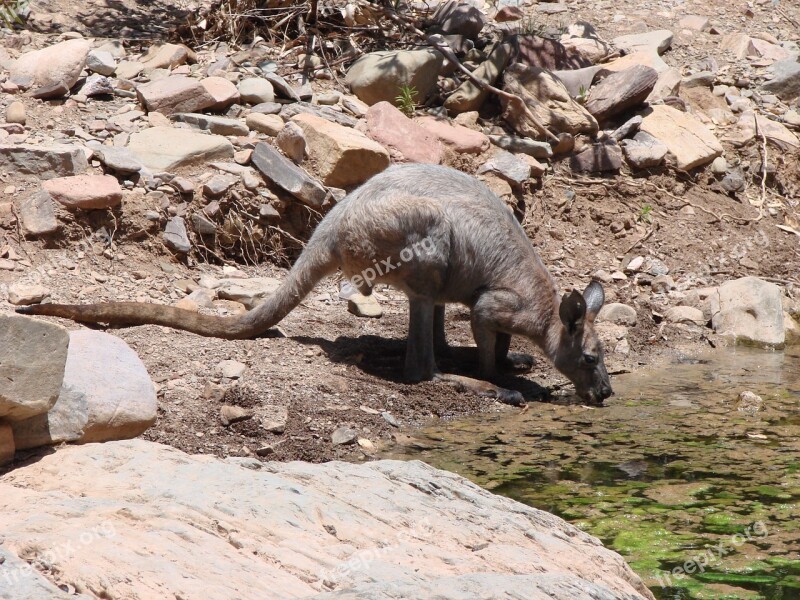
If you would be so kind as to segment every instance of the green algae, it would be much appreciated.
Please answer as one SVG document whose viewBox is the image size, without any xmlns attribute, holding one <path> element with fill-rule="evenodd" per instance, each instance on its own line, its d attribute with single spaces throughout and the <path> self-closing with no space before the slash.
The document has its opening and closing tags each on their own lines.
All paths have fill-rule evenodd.
<svg viewBox="0 0 800 600">
<path fill-rule="evenodd" d="M 623 555 L 659 599 L 800 600 L 800 425 L 800 351 L 795 348 L 783 354 L 741 349 L 710 355 L 706 360 L 671 365 L 668 369 L 630 374 L 614 380 L 617 395 L 602 409 L 563 404 L 533 403 L 525 413 L 506 413 L 436 424 L 421 433 L 426 449 L 392 454 L 394 458 L 417 458 L 463 475 L 495 492 L 561 516 Z M 751 414 L 737 410 L 738 392 L 747 389 L 763 397 L 763 409 Z"/>
</svg>

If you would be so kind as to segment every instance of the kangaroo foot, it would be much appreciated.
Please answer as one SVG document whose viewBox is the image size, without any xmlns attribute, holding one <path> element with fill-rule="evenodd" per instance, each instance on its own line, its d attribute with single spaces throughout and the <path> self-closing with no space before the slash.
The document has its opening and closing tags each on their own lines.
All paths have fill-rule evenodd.
<svg viewBox="0 0 800 600">
<path fill-rule="evenodd" d="M 524 396 L 518 391 L 505 389 L 486 381 L 453 374 L 437 374 L 434 378 L 435 381 L 440 381 L 446 383 L 455 387 L 461 391 L 465 391 L 473 393 L 479 396 L 493 398 L 500 402 L 515 406 L 519 406 L 524 404 Z"/>
<path fill-rule="evenodd" d="M 518 373 L 524 373 L 528 372 L 532 369 L 534 362 L 534 358 L 530 355 L 519 353 L 508 353 L 507 356 L 502 359 L 498 362 L 498 367 L 504 371 Z"/>
</svg>

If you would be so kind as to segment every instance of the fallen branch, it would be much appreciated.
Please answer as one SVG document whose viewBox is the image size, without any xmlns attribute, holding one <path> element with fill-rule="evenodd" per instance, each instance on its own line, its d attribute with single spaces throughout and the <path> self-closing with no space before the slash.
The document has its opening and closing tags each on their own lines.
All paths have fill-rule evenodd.
<svg viewBox="0 0 800 600">
<path fill-rule="evenodd" d="M 496 87 L 477 77 L 459 61 L 453 50 L 444 38 L 439 34 L 428 35 L 399 15 L 389 3 L 385 1 L 384 8 L 385 15 L 394 22 L 410 30 L 434 48 L 440 52 L 462 72 L 473 83 L 483 90 L 496 95 L 508 101 L 508 109 L 524 114 L 529 121 L 533 124 L 539 134 L 544 136 L 552 143 L 559 144 L 561 140 L 544 126 L 541 122 L 528 108 L 524 101 L 518 96 L 507 92 Z"/>
</svg>

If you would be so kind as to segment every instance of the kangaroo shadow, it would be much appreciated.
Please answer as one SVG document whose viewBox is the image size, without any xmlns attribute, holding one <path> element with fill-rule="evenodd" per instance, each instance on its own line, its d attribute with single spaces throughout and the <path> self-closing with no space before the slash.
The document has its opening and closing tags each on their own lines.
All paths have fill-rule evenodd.
<svg viewBox="0 0 800 600">
<path fill-rule="evenodd" d="M 404 384 L 408 383 L 403 374 L 406 346 L 406 339 L 385 338 L 373 335 L 364 335 L 359 337 L 339 336 L 333 341 L 317 337 L 307 336 L 293 336 L 292 339 L 302 344 L 318 346 L 326 355 L 330 361 L 341 364 L 353 364 L 366 374 L 397 384 Z M 444 356 L 437 356 L 437 365 L 442 372 L 476 378 L 478 370 L 478 353 L 476 347 L 458 347 L 450 346 L 450 352 Z M 523 376 L 505 373 L 497 376 L 492 382 L 505 388 L 518 391 L 523 395 L 526 401 L 541 401 L 550 399 L 550 390 Z"/>
</svg>

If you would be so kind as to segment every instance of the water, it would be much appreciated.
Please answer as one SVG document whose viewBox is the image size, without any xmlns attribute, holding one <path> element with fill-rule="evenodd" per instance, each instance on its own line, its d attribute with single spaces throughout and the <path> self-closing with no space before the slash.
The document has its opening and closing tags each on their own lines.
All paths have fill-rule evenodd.
<svg viewBox="0 0 800 600">
<path fill-rule="evenodd" d="M 788 600 L 800 598 L 800 348 L 778 353 L 742 348 L 718 351 L 698 359 L 676 360 L 666 368 L 646 370 L 614 378 L 615 396 L 602 408 L 536 402 L 526 410 L 438 423 L 417 434 L 413 446 L 392 458 L 419 458 L 435 466 L 457 472 L 491 490 L 558 515 L 601 539 L 605 545 L 621 553 L 659 599 L 711 598 Z M 743 390 L 754 392 L 764 400 L 738 398 Z"/>
</svg>

